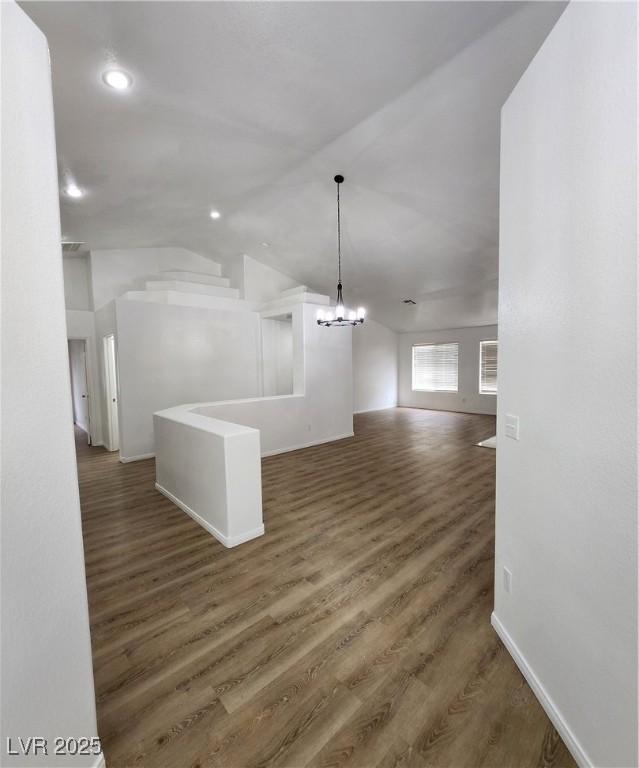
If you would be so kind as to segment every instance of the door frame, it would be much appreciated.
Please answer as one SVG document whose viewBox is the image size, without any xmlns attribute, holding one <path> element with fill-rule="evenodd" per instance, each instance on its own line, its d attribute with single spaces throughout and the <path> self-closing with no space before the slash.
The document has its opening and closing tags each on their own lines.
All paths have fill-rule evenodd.
<svg viewBox="0 0 639 768">
<path fill-rule="evenodd" d="M 110 451 L 118 451 L 120 442 L 119 437 L 120 433 L 119 416 L 120 395 L 119 390 L 119 376 L 117 354 L 117 341 L 114 333 L 110 332 L 101 337 L 102 341 L 102 358 L 104 374 L 104 391 L 106 411 L 105 438 L 105 447 Z M 113 350 L 115 381 L 110 382 L 109 340 L 113 339 Z M 112 401 L 113 393 L 115 393 L 115 400 L 117 407 L 117 414 L 115 418 L 113 412 Z M 114 425 L 117 429 L 118 440 L 114 440 Z"/>
<path fill-rule="evenodd" d="M 90 363 L 91 355 L 91 344 L 92 340 L 90 336 L 67 335 L 67 342 L 72 341 L 80 341 L 84 343 L 85 361 L 86 395 L 88 402 L 87 412 L 88 426 L 87 436 L 89 445 L 95 445 L 93 409 L 95 400 L 91 367 Z M 70 376 L 70 383 L 71 395 L 73 399 L 73 383 L 71 379 L 71 372 L 69 372 Z"/>
</svg>

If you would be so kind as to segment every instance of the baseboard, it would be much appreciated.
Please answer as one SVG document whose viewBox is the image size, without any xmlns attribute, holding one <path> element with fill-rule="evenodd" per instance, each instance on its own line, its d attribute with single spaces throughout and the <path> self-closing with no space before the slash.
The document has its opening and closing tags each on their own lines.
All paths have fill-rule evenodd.
<svg viewBox="0 0 639 768">
<path fill-rule="evenodd" d="M 194 520 L 226 547 L 231 548 L 248 541 L 263 535 L 265 531 L 263 524 L 260 526 L 235 536 L 226 536 L 165 488 L 156 482 L 154 487 Z"/>
<path fill-rule="evenodd" d="M 493 610 L 491 617 L 491 624 L 514 660 L 530 687 L 580 768 L 590 768 L 594 765 L 549 695 L 543 685 L 529 665 L 522 653 Z"/>
<path fill-rule="evenodd" d="M 153 458 L 155 458 L 155 452 L 143 454 L 127 457 L 120 455 L 119 459 L 121 463 L 129 463 L 137 461 L 146 460 Z"/>
<path fill-rule="evenodd" d="M 396 407 L 401 408 L 432 411 L 454 413 L 470 415 L 484 415 L 496 417 L 496 413 L 483 410 L 464 410 L 457 408 L 438 408 L 434 407 L 413 405 L 399 403 Z"/>
<path fill-rule="evenodd" d="M 311 447 L 322 444 L 336 441 L 355 436 L 353 432 L 343 434 L 292 446 L 284 448 L 267 451 L 261 453 L 262 457 L 270 456 Z M 120 462 L 127 463 L 155 458 L 155 453 L 149 453 L 128 457 L 120 455 Z"/>
<path fill-rule="evenodd" d="M 298 450 L 344 439 L 355 436 L 353 432 L 321 439 L 289 447 L 267 451 L 262 452 L 260 456 L 265 457 Z"/>
<path fill-rule="evenodd" d="M 353 415 L 368 413 L 376 411 L 379 411 L 393 409 L 398 407 L 396 402 L 395 404 L 387 406 L 366 409 L 355 411 L 354 410 Z"/>
</svg>

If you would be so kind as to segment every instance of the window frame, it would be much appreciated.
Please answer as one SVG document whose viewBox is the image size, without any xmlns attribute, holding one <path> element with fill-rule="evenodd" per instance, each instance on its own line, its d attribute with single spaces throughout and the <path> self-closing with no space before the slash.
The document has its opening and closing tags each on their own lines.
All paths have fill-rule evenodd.
<svg viewBox="0 0 639 768">
<path fill-rule="evenodd" d="M 459 362 L 461 342 L 453 340 L 450 341 L 426 342 L 414 343 L 411 347 L 411 391 L 416 392 L 422 392 L 448 394 L 459 394 Z M 457 380 L 455 389 L 431 389 L 417 388 L 415 385 L 415 376 L 414 353 L 415 348 L 420 347 L 450 346 L 454 344 L 457 348 L 457 372 Z"/>
<path fill-rule="evenodd" d="M 497 361 L 498 359 L 498 351 L 499 343 L 498 339 L 484 339 L 479 341 L 478 371 L 478 391 L 479 395 L 496 397 L 498 393 L 498 379 L 497 381 L 498 372 L 496 375 L 496 386 L 495 391 L 482 391 L 482 350 L 484 344 L 493 344 L 497 345 Z"/>
</svg>

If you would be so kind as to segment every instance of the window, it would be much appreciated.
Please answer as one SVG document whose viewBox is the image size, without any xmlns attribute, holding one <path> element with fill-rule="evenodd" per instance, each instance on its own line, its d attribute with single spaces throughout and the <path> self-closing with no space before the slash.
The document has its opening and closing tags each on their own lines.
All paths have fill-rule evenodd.
<svg viewBox="0 0 639 768">
<path fill-rule="evenodd" d="M 439 392 L 458 392 L 458 343 L 443 343 L 441 344 L 426 344 L 414 345 L 412 349 L 412 390 Z"/>
<path fill-rule="evenodd" d="M 498 342 L 496 341 L 480 341 L 480 348 L 479 385 L 479 393 L 497 395 L 497 372 Z"/>
</svg>

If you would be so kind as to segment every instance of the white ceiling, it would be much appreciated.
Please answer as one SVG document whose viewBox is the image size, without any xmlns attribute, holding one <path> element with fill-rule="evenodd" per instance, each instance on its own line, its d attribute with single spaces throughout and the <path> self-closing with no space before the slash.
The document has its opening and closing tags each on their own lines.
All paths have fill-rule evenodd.
<svg viewBox="0 0 639 768">
<path fill-rule="evenodd" d="M 224 262 L 246 253 L 323 292 L 335 292 L 335 172 L 343 172 L 344 287 L 347 303 L 366 303 L 372 316 L 399 331 L 490 324 L 497 320 L 499 109 L 562 11 L 565 3 L 469 2 L 21 2 L 46 35 L 51 49 L 59 167 L 88 192 L 82 200 L 61 199 L 63 233 L 67 239 L 86 241 L 91 248 L 179 245 Z M 135 87 L 123 94 L 104 87 L 100 75 L 111 61 L 133 74 Z M 208 218 L 212 206 L 223 212 L 218 222 Z M 404 297 L 414 298 L 416 307 L 401 304 Z"/>
</svg>

